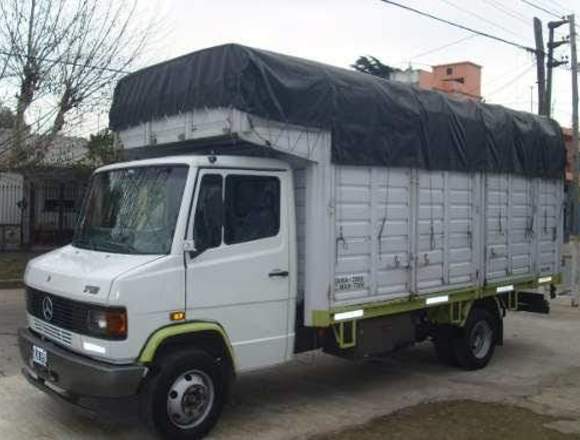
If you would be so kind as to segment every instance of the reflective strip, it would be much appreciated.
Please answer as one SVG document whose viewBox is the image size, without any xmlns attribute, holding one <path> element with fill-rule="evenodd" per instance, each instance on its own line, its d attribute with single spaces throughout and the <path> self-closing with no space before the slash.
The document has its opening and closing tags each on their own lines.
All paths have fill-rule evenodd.
<svg viewBox="0 0 580 440">
<path fill-rule="evenodd" d="M 497 287 L 496 291 L 497 293 L 501 293 L 510 292 L 514 290 L 514 285 L 505 285 L 507 286 L 503 286 Z"/>
<path fill-rule="evenodd" d="M 106 352 L 106 348 L 102 346 L 93 343 L 87 342 L 83 342 L 82 346 L 85 351 L 96 352 L 94 353 L 105 354 Z"/>
<path fill-rule="evenodd" d="M 425 300 L 426 305 L 431 305 L 436 304 L 445 303 L 449 301 L 449 296 L 447 295 L 443 295 L 445 296 L 440 296 L 428 298 Z"/>
<path fill-rule="evenodd" d="M 347 312 L 343 312 L 334 314 L 334 320 L 337 321 L 352 319 L 363 317 L 364 314 L 364 310 L 361 309 Z"/>
</svg>

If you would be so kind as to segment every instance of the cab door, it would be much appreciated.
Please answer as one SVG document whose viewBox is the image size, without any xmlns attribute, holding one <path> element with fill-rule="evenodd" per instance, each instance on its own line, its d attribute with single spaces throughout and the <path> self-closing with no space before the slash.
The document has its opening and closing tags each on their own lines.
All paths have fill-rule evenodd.
<svg viewBox="0 0 580 440">
<path fill-rule="evenodd" d="M 291 178 L 286 171 L 260 171 L 209 169 L 201 169 L 198 176 L 187 239 L 193 239 L 196 250 L 185 254 L 186 274 L 186 307 L 188 320 L 214 321 L 222 325 L 231 341 L 239 371 L 269 366 L 285 361 L 290 355 L 293 339 L 292 327 L 288 324 L 293 318 L 295 298 L 290 298 L 289 220 L 287 200 L 289 196 Z"/>
</svg>

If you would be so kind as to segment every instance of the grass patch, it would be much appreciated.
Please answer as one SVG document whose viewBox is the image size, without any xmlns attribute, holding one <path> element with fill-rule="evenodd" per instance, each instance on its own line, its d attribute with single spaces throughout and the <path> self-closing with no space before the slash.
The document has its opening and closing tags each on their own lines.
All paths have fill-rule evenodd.
<svg viewBox="0 0 580 440">
<path fill-rule="evenodd" d="M 0 252 L 0 281 L 7 280 L 17 280 L 22 279 L 27 262 L 39 254 L 34 253 L 24 252 Z"/>
</svg>

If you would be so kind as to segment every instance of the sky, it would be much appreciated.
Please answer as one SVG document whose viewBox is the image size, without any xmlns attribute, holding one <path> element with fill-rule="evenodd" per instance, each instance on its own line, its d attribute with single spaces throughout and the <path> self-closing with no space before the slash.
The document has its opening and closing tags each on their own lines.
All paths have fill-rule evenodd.
<svg viewBox="0 0 580 440">
<path fill-rule="evenodd" d="M 142 2 L 138 13 L 144 16 L 153 13 L 161 24 L 140 64 L 148 65 L 204 48 L 232 42 L 311 59 L 347 68 L 359 55 L 371 55 L 392 66 L 402 68 L 411 66 L 428 70 L 431 65 L 461 61 L 471 61 L 483 66 L 483 95 L 486 101 L 526 111 L 537 111 L 536 70 L 534 57 L 524 50 L 479 36 L 470 38 L 470 33 L 376 0 L 167 0 Z M 580 0 L 394 0 L 401 3 L 526 46 L 534 47 L 532 20 L 535 15 L 544 22 L 544 26 L 557 15 L 580 11 Z M 555 70 L 553 95 L 554 117 L 564 126 L 571 126 L 571 71 L 566 67 Z M 569 28 L 565 25 L 556 32 L 557 39 L 568 34 Z M 563 46 L 556 55 L 569 55 L 569 46 Z M 553 15 L 531 6 L 526 1 L 550 11 Z M 545 29 L 544 38 L 549 38 Z"/>
</svg>

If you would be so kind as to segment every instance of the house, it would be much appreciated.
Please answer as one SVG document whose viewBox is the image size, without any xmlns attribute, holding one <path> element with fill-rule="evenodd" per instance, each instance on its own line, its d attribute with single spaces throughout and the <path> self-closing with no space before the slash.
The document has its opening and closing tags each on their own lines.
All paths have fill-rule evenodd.
<svg viewBox="0 0 580 440">
<path fill-rule="evenodd" d="M 42 159 L 32 166 L 13 168 L 0 173 L 0 251 L 23 247 L 48 248 L 68 242 L 72 236 L 76 222 L 76 218 L 90 173 L 90 169 L 79 165 L 87 153 L 87 142 L 84 138 L 60 136 L 53 137 L 49 141 L 39 136 L 30 136 L 30 141 L 43 150 Z M 4 129 L 0 135 L 0 139 L 11 139 Z"/>
<path fill-rule="evenodd" d="M 472 62 L 466 61 L 432 66 L 432 70 L 414 69 L 410 67 L 405 70 L 397 70 L 391 73 L 390 79 L 397 81 L 413 84 L 425 89 L 437 90 L 459 99 L 472 99 L 478 101 L 482 99 L 481 92 L 482 67 Z"/>
</svg>

